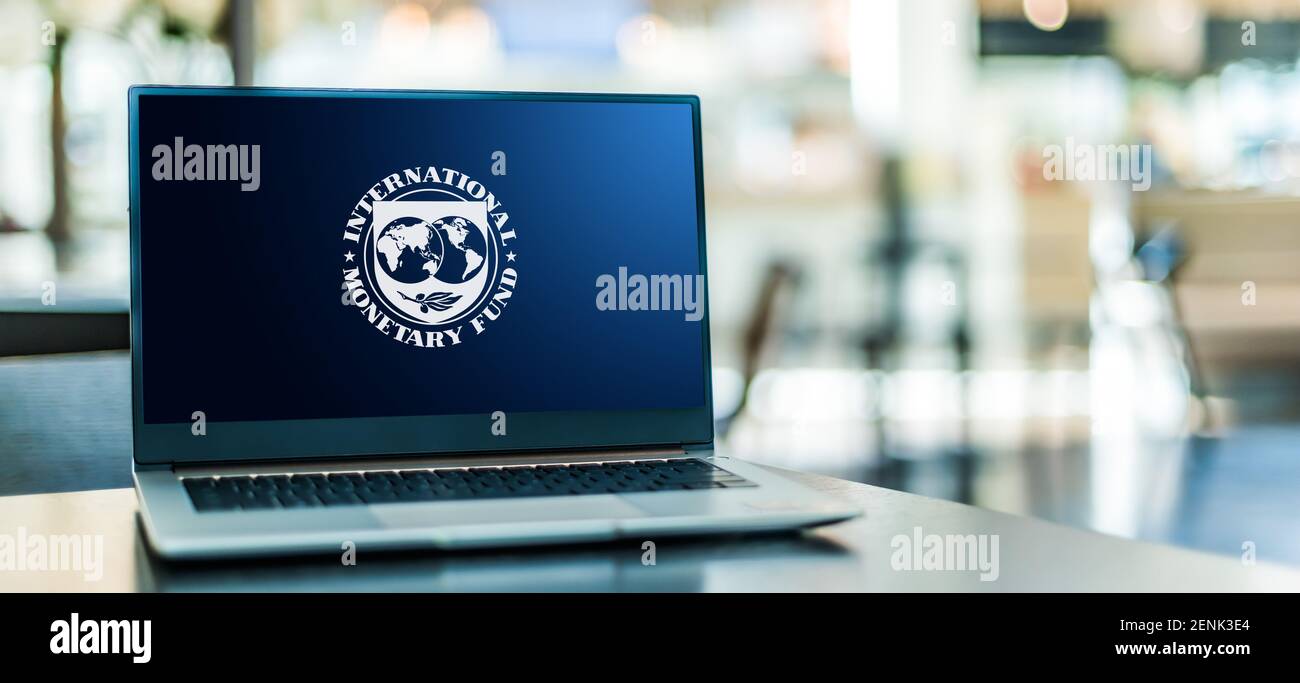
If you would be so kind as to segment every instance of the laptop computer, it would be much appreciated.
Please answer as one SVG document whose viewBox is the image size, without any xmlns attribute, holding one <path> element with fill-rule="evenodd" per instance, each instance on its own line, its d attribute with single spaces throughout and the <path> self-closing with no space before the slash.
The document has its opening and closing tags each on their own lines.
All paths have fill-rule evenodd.
<svg viewBox="0 0 1300 683">
<path fill-rule="evenodd" d="M 139 86 L 129 92 L 132 382 L 135 479 L 143 525 L 152 549 L 168 559 L 423 548 L 459 548 L 791 529 L 840 521 L 860 514 L 846 504 L 714 450 L 699 102 L 694 96 L 391 91 Z"/>
</svg>

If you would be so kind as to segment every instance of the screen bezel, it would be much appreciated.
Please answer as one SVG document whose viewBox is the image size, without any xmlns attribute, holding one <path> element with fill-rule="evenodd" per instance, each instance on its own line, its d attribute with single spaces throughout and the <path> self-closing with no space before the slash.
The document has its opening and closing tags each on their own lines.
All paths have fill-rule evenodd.
<svg viewBox="0 0 1300 683">
<path fill-rule="evenodd" d="M 191 434 L 192 422 L 149 424 L 143 422 L 141 255 L 140 153 L 138 131 L 140 98 L 152 96 L 209 97 L 231 96 L 387 99 L 493 100 L 616 103 L 677 103 L 691 106 L 695 173 L 699 273 L 706 273 L 705 220 L 699 97 L 690 95 L 559 93 L 178 86 L 134 86 L 129 89 L 129 144 L 131 299 L 130 316 L 134 461 L 139 464 L 165 464 L 423 454 L 466 454 L 509 451 L 595 449 L 675 445 L 710 444 L 713 438 L 708 289 L 707 276 L 701 298 L 704 314 L 701 321 L 704 405 L 695 408 L 618 411 L 521 412 L 508 414 L 506 435 L 491 434 L 492 416 L 485 413 L 367 418 L 209 422 L 204 437 Z"/>
</svg>

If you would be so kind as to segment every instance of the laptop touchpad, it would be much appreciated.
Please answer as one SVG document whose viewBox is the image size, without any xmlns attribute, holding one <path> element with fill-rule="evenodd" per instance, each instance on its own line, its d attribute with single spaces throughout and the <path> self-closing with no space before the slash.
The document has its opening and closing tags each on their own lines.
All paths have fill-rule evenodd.
<svg viewBox="0 0 1300 683">
<path fill-rule="evenodd" d="M 457 503 L 453 502 L 372 506 L 369 511 L 387 527 L 417 527 L 539 522 L 571 520 L 626 519 L 648 516 L 646 512 L 613 496 L 562 498 L 552 497 L 518 500 L 498 500 Z"/>
</svg>

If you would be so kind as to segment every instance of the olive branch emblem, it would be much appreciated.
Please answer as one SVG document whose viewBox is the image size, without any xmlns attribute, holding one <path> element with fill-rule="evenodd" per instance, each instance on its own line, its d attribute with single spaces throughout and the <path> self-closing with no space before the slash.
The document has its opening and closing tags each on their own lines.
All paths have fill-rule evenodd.
<svg viewBox="0 0 1300 683">
<path fill-rule="evenodd" d="M 402 292 L 397 291 L 400 296 L 408 301 L 419 304 L 420 311 L 427 314 L 431 308 L 436 311 L 443 311 L 447 310 L 460 300 L 461 296 L 453 294 L 449 292 L 434 292 L 427 295 L 423 293 L 417 293 L 414 298 L 411 297 Z"/>
</svg>

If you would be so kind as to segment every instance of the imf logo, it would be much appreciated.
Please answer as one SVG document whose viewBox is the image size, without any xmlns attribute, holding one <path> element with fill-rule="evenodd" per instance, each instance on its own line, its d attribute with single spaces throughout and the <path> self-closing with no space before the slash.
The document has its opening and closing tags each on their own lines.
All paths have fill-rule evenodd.
<svg viewBox="0 0 1300 683">
<path fill-rule="evenodd" d="M 389 175 L 371 187 L 355 205 L 343 234 L 343 288 L 348 292 L 344 301 L 356 307 L 366 322 L 396 342 L 427 348 L 454 346 L 482 333 L 501 317 L 517 284 L 516 255 L 509 245 L 516 236 L 513 229 L 505 229 L 510 217 L 498 199 L 479 182 L 456 170 L 433 167 L 414 167 Z"/>
</svg>

